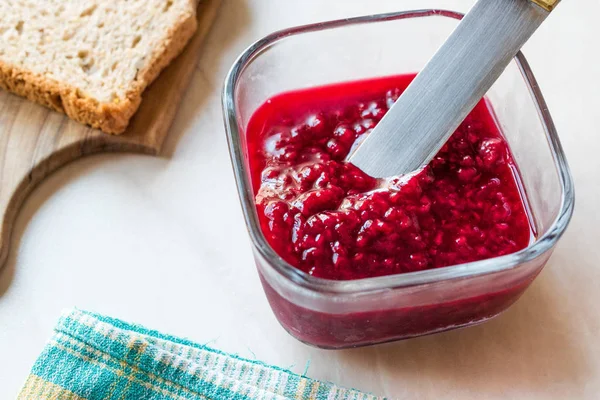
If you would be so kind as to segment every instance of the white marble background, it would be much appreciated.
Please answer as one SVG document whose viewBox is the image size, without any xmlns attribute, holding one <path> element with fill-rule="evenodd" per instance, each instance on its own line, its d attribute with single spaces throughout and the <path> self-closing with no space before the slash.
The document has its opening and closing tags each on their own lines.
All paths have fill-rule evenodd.
<svg viewBox="0 0 600 400">
<path fill-rule="evenodd" d="M 169 137 L 164 158 L 120 155 L 100 155 L 72 164 L 52 176 L 31 195 L 18 219 L 15 246 L 7 268 L 0 272 L 0 399 L 14 398 L 63 308 L 75 306 L 118 317 L 249 357 L 254 357 L 302 373 L 310 360 L 309 376 L 395 398 L 528 399 L 598 398 L 600 391 L 600 262 L 598 241 L 600 216 L 598 212 L 600 156 L 599 0 L 566 0 L 524 49 L 544 92 L 564 144 L 576 182 L 577 204 L 572 224 L 543 273 L 515 306 L 498 318 L 481 326 L 397 343 L 345 351 L 323 351 L 302 345 L 283 331 L 271 313 L 257 278 L 232 176 L 221 117 L 219 97 L 222 80 L 235 57 L 253 41 L 277 29 L 310 22 L 362 14 L 432 6 L 467 10 L 473 0 L 225 0 Z"/>
</svg>

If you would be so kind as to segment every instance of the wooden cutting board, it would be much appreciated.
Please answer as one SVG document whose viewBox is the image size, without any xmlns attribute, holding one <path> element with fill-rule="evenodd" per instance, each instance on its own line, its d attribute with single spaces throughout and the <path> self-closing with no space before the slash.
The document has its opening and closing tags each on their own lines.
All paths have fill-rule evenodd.
<svg viewBox="0 0 600 400">
<path fill-rule="evenodd" d="M 221 0 L 203 0 L 198 9 L 198 30 L 184 51 L 159 77 L 145 92 L 141 106 L 124 135 L 112 136 L 70 120 L 63 115 L 0 90 L 0 268 L 5 264 L 9 251 L 14 221 L 25 199 L 35 186 L 55 170 L 69 162 L 87 155 L 102 152 L 131 152 L 158 155 L 196 64 L 204 40 L 216 15 Z"/>
</svg>

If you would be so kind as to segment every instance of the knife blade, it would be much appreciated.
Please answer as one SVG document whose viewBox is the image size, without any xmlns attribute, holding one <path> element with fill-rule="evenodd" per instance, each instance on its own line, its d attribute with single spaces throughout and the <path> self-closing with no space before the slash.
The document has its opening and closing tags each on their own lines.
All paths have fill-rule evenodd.
<svg viewBox="0 0 600 400">
<path fill-rule="evenodd" d="M 419 169 L 430 161 L 502 73 L 516 54 L 548 16 L 560 0 L 479 0 L 465 16 L 454 31 L 374 129 L 350 156 L 349 161 L 371 176 L 379 178 L 406 174 Z"/>
</svg>

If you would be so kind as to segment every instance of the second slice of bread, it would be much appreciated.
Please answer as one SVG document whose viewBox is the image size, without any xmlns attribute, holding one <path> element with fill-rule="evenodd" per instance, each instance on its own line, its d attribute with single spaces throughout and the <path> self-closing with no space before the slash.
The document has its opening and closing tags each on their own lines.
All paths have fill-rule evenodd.
<svg viewBox="0 0 600 400">
<path fill-rule="evenodd" d="M 112 134 L 121 134 L 140 105 L 143 91 L 182 50 L 196 29 L 196 0 L 2 0 L 0 7 L 0 87 L 66 114 L 73 119 Z"/>
</svg>

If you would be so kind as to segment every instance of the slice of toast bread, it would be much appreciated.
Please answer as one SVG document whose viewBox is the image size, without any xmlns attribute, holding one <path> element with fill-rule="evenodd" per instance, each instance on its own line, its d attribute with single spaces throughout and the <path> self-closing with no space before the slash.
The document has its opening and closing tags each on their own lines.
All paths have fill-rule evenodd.
<svg viewBox="0 0 600 400">
<path fill-rule="evenodd" d="M 70 118 L 112 134 L 121 134 L 140 105 L 143 91 L 182 50 L 196 30 L 196 14 L 197 0 L 1 0 L 0 8 L 0 87 L 30 100 L 67 114 Z"/>
</svg>

